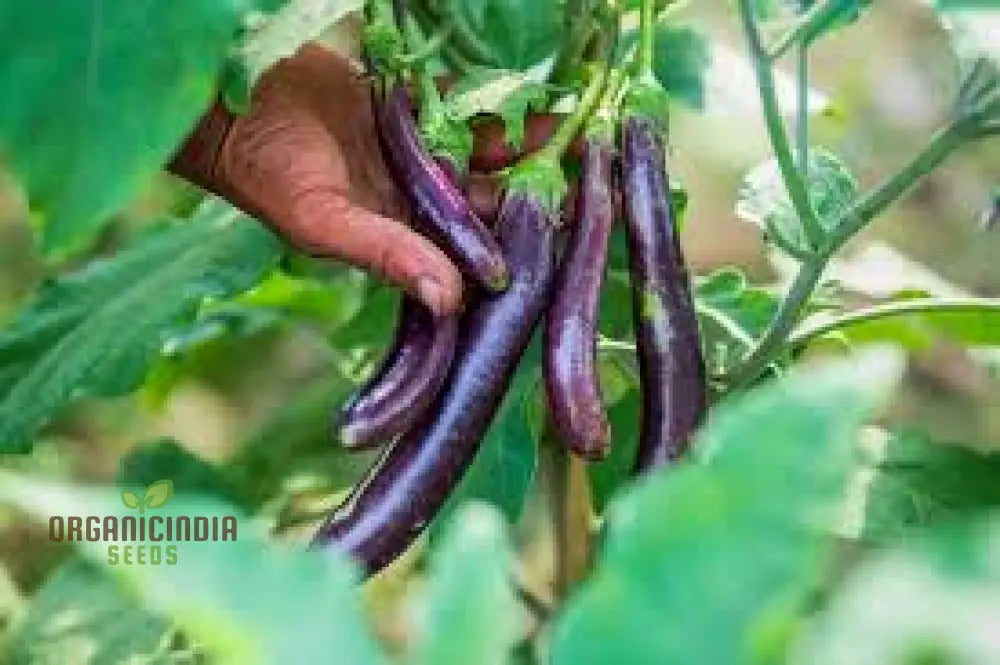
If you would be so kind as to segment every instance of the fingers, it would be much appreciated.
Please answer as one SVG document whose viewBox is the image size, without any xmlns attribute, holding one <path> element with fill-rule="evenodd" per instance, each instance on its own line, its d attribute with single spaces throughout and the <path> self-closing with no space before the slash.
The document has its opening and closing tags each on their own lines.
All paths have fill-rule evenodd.
<svg viewBox="0 0 1000 665">
<path fill-rule="evenodd" d="M 425 304 L 435 316 L 450 314 L 460 309 L 462 286 L 460 273 L 444 253 L 423 236 L 394 220 L 353 205 L 342 195 L 335 191 L 323 189 L 300 194 L 287 221 L 281 225 L 283 235 L 300 249 L 315 256 L 336 258 L 379 274 Z"/>
</svg>

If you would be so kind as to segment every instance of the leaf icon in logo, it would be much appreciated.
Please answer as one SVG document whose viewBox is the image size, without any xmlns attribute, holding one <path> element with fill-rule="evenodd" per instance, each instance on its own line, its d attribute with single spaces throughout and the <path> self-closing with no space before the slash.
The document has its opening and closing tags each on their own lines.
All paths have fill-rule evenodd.
<svg viewBox="0 0 1000 665">
<path fill-rule="evenodd" d="M 164 479 L 156 482 L 149 486 L 143 498 L 143 507 L 154 508 L 162 507 L 172 497 L 173 491 L 173 482 L 168 479 Z"/>
<path fill-rule="evenodd" d="M 122 501 L 125 506 L 131 509 L 136 509 L 140 508 L 140 501 L 138 496 L 130 490 L 122 490 L 121 497 Z"/>
</svg>

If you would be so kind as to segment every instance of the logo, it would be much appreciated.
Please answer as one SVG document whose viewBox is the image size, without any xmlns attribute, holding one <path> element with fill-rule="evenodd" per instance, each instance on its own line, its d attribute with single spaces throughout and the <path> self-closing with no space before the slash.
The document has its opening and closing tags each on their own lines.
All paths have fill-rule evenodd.
<svg viewBox="0 0 1000 665">
<path fill-rule="evenodd" d="M 54 542 L 107 543 L 107 563 L 112 566 L 127 565 L 176 565 L 179 557 L 178 544 L 212 542 L 235 542 L 237 538 L 237 521 L 235 515 L 207 516 L 175 514 L 157 515 L 157 511 L 167 505 L 173 497 L 173 481 L 167 479 L 154 482 L 138 494 L 130 490 L 123 490 L 120 496 L 123 506 L 137 513 L 133 515 L 81 516 L 52 516 L 49 520 L 49 538 Z"/>
</svg>

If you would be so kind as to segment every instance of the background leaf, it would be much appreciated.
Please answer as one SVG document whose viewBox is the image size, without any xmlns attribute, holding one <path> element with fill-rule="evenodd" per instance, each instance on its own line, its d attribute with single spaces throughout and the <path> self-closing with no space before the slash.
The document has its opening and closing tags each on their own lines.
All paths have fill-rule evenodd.
<svg viewBox="0 0 1000 665">
<path fill-rule="evenodd" d="M 766 237 L 776 234 L 787 244 L 801 250 L 808 250 L 809 246 L 800 222 L 785 188 L 776 161 L 771 159 L 750 171 L 745 178 L 738 195 L 736 213 L 741 219 L 755 224 L 763 230 Z M 814 147 L 810 149 L 807 183 L 808 193 L 821 225 L 829 232 L 834 228 L 841 215 L 853 202 L 857 196 L 859 186 L 857 181 L 842 162 L 835 155 L 822 148 Z"/>
<path fill-rule="evenodd" d="M 0 660 L 9 665 L 36 665 L 40 663 L 59 663 L 63 665 L 86 665 L 90 663 L 115 663 L 138 662 L 150 665 L 193 665 L 196 661 L 193 653 L 183 654 L 171 648 L 175 641 L 171 624 L 163 618 L 146 612 L 136 600 L 121 591 L 111 576 L 80 558 L 73 558 L 53 575 L 34 596 L 27 613 L 13 629 L 6 645 L 0 645 Z"/>
<path fill-rule="evenodd" d="M 485 60 L 484 64 L 503 69 L 527 69 L 554 54 L 559 47 L 564 35 L 563 4 L 560 0 L 442 0 L 443 9 L 462 28 L 456 32 L 466 32 L 472 35 Z"/>
<path fill-rule="evenodd" d="M 415 646 L 412 662 L 421 665 L 505 665 L 508 661 L 519 632 L 518 604 L 511 588 L 514 560 L 509 546 L 503 517 L 486 504 L 471 503 L 460 508 L 447 528 L 433 556 L 424 604 L 420 635 Z"/>
<path fill-rule="evenodd" d="M 28 451 L 32 436 L 69 402 L 84 396 L 117 396 L 135 388 L 161 350 L 168 332 L 194 318 L 205 299 L 231 297 L 258 282 L 280 257 L 280 243 L 259 224 L 216 200 L 205 204 L 189 221 L 164 224 L 110 259 L 96 261 L 47 285 L 37 299 L 0 332 L 0 368 L 18 368 L 0 395 L 0 452 Z"/>
<path fill-rule="evenodd" d="M 553 664 L 694 662 L 726 665 L 777 659 L 782 653 L 797 610 L 818 570 L 826 539 L 815 520 L 829 514 L 843 490 L 858 429 L 886 395 L 899 373 L 898 358 L 869 355 L 852 363 L 831 365 L 822 371 L 803 372 L 720 407 L 694 446 L 698 461 L 653 476 L 611 508 L 603 562 L 589 584 L 580 591 L 557 625 L 553 649 Z M 651 631 L 651 617 L 661 617 L 665 624 Z"/>
<path fill-rule="evenodd" d="M 139 497 L 135 493 L 128 490 L 122 490 L 121 495 L 122 501 L 125 506 L 129 508 L 136 509 L 139 507 L 140 503 Z"/>
<path fill-rule="evenodd" d="M 108 217 L 160 169 L 210 102 L 219 72 L 245 11 L 276 9 L 281 0 L 136 0 L 126 3 L 64 2 L 41 12 L 28 2 L 4 2 L 0 7 L 0 84 L 5 102 L 0 106 L 0 154 L 24 183 L 32 209 L 42 223 L 42 248 L 51 253 L 76 249 L 102 227 Z"/>
<path fill-rule="evenodd" d="M 955 298 L 951 299 L 910 298 L 897 300 L 845 313 L 821 312 L 809 317 L 792 335 L 792 345 L 799 346 L 831 335 L 852 343 L 890 343 L 914 350 L 926 349 L 942 339 L 970 346 L 1000 346 L 1000 299 Z"/>
<path fill-rule="evenodd" d="M 872 467 L 873 475 L 868 485 L 862 537 L 876 542 L 890 541 L 936 525 L 945 524 L 958 518 L 985 512 L 1000 506 L 1000 485 L 995 481 L 1000 475 L 1000 454 L 981 451 L 957 444 L 936 442 L 926 435 L 913 431 L 895 432 Z"/>
<path fill-rule="evenodd" d="M 204 647 L 212 663 L 250 665 L 283 662 L 322 662 L 332 654 L 352 665 L 377 665 L 384 660 L 361 618 L 355 571 L 346 560 L 332 552 L 284 551 L 271 546 L 256 532 L 249 521 L 240 518 L 237 541 L 182 543 L 177 545 L 177 565 L 121 565 L 114 569 L 121 578 L 123 592 L 136 594 L 147 608 L 172 618 Z M 62 514 L 124 515 L 116 493 L 110 490 L 69 488 L 4 473 L 0 477 L 0 500 L 43 519 Z M 178 496 L 160 512 L 160 517 L 238 515 L 234 509 L 207 499 Z M 81 543 L 83 554 L 102 563 L 107 557 L 106 543 Z"/>
</svg>

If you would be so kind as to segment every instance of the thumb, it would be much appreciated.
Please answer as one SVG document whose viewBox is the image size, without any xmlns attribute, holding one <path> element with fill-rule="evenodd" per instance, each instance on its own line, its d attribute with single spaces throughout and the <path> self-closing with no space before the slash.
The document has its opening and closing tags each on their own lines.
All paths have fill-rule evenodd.
<svg viewBox="0 0 1000 665">
<path fill-rule="evenodd" d="M 435 316 L 451 314 L 460 307 L 462 295 L 462 283 L 459 271 L 443 252 L 426 238 L 397 221 L 352 204 L 343 193 L 329 189 L 319 189 L 301 193 L 281 227 L 281 234 L 300 249 L 314 256 L 336 258 L 379 274 L 425 304 Z"/>
</svg>

